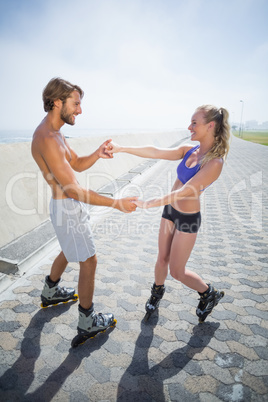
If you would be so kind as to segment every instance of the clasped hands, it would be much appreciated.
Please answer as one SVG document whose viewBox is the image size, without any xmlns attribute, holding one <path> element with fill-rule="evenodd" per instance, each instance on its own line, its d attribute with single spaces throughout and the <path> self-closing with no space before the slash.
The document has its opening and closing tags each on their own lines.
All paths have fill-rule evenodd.
<svg viewBox="0 0 268 402">
<path fill-rule="evenodd" d="M 106 159 L 111 158 L 113 158 L 113 154 L 116 153 L 120 152 L 120 148 L 118 144 L 115 143 L 110 139 L 106 141 L 99 147 L 99 157 Z M 146 209 L 150 207 L 149 204 L 151 202 L 147 201 L 139 200 L 138 197 L 133 197 L 133 199 L 129 200 L 132 203 L 136 205 L 136 207 L 143 209 Z"/>
</svg>

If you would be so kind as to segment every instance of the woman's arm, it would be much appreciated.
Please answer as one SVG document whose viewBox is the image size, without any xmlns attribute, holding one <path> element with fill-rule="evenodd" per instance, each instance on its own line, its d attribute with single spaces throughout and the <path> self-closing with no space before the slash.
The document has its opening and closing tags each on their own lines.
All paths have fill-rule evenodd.
<svg viewBox="0 0 268 402">
<path fill-rule="evenodd" d="M 178 160 L 182 158 L 187 150 L 192 146 L 186 146 L 186 145 L 173 148 L 160 148 L 153 146 L 147 145 L 149 146 L 121 146 L 111 141 L 107 146 L 107 153 L 111 155 L 121 152 L 132 154 L 140 157 L 156 159 L 174 160 Z"/>
<path fill-rule="evenodd" d="M 223 159 L 213 159 L 206 164 L 201 170 L 179 189 L 168 194 L 160 198 L 147 201 L 140 200 L 133 202 L 140 208 L 146 209 L 149 208 L 163 206 L 180 200 L 189 198 L 194 199 L 198 199 L 200 196 L 200 192 L 202 191 L 211 184 L 219 177 L 222 170 L 223 164 Z"/>
</svg>

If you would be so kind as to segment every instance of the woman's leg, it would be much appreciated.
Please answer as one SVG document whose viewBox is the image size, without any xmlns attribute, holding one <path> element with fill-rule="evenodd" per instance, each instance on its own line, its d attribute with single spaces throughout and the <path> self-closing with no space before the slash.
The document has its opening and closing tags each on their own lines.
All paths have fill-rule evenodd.
<svg viewBox="0 0 268 402">
<path fill-rule="evenodd" d="M 159 249 L 158 256 L 155 266 L 155 284 L 158 286 L 163 285 L 167 276 L 168 272 L 168 268 L 170 256 L 170 251 L 173 237 L 175 231 L 175 227 L 173 222 L 164 218 L 161 218 L 160 228 L 159 233 L 158 245 Z"/>
<path fill-rule="evenodd" d="M 190 270 L 186 269 L 186 265 L 189 258 L 192 250 L 196 241 L 197 233 L 186 233 L 176 230 L 173 237 L 170 254 L 170 272 L 171 276 L 190 288 L 197 291 L 201 293 L 205 292 L 208 288 L 208 285 L 202 280 L 200 276 Z"/>
</svg>

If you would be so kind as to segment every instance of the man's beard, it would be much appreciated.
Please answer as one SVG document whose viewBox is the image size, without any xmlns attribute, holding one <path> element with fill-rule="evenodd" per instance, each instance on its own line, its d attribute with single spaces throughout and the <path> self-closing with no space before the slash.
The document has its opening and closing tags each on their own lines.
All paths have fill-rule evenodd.
<svg viewBox="0 0 268 402">
<path fill-rule="evenodd" d="M 62 110 L 61 109 L 61 113 L 60 117 L 62 121 L 65 121 L 63 122 L 70 125 L 74 125 L 75 123 L 75 119 L 73 118 L 73 114 L 69 114 L 66 109 L 65 105 L 64 103 Z"/>
</svg>

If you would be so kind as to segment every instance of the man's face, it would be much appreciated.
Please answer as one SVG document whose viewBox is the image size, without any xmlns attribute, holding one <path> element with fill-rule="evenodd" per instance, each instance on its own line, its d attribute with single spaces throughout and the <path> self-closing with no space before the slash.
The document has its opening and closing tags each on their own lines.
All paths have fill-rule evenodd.
<svg viewBox="0 0 268 402">
<path fill-rule="evenodd" d="M 60 117 L 63 122 L 70 125 L 74 125 L 76 116 L 82 113 L 81 104 L 81 100 L 79 92 L 75 91 L 73 91 L 70 97 L 66 99 L 66 100 L 63 104 L 62 102 L 62 107 Z"/>
</svg>

